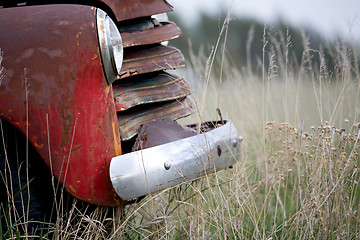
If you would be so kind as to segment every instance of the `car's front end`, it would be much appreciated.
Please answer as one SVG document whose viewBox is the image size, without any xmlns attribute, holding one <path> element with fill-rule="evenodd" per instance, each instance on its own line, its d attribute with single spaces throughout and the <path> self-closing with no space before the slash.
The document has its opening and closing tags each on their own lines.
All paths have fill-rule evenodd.
<svg viewBox="0 0 360 240">
<path fill-rule="evenodd" d="M 224 169 L 235 163 L 239 137 L 233 124 L 228 121 L 212 122 L 179 128 L 192 133 L 178 137 L 162 138 L 159 144 L 151 144 L 151 134 L 157 135 L 156 131 L 151 131 L 153 122 L 161 122 L 159 132 L 171 132 L 173 127 L 167 127 L 168 123 L 189 115 L 196 111 L 188 82 L 171 71 L 185 66 L 185 59 L 179 50 L 163 43 L 181 36 L 181 31 L 173 22 L 161 20 L 160 14 L 171 10 L 171 6 L 164 0 L 122 1 L 118 0 L 88 1 L 61 3 L 45 1 L 29 1 L 24 3 L 2 0 L 0 12 L 0 47 L 3 53 L 4 78 L 0 86 L 0 117 L 20 130 L 42 156 L 54 175 L 70 193 L 80 199 L 96 205 L 115 206 L 150 193 Z M 137 148 L 133 145 L 145 140 L 146 144 Z M 149 126 L 149 131 L 144 130 L 144 126 Z"/>
</svg>

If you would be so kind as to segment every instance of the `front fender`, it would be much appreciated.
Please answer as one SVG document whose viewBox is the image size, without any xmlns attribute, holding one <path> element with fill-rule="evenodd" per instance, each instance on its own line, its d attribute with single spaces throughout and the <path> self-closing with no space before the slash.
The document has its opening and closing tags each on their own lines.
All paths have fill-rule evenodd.
<svg viewBox="0 0 360 240">
<path fill-rule="evenodd" d="M 113 96 L 112 86 L 107 84 L 104 76 L 98 44 L 96 24 L 96 8 L 77 5 L 46 5 L 21 7 L 0 9 L 0 47 L 3 53 L 3 72 L 4 78 L 0 86 L 0 116 L 14 125 L 25 135 L 41 155 L 51 169 L 56 178 L 62 182 L 70 193 L 78 198 L 93 204 L 112 206 L 122 203 L 113 189 L 109 176 L 109 166 L 111 158 L 121 154 L 121 144 Z"/>
</svg>

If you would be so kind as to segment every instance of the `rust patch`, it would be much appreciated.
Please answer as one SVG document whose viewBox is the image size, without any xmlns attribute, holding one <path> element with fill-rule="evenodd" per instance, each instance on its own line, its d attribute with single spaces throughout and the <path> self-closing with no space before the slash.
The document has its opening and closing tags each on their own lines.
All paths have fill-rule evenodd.
<svg viewBox="0 0 360 240">
<path fill-rule="evenodd" d="M 70 134 L 72 129 L 73 122 L 71 106 L 66 106 L 66 99 L 63 104 L 61 106 L 61 111 L 62 119 L 61 123 L 62 123 L 61 143 L 60 147 L 63 148 L 68 144 L 70 138 Z"/>
<path fill-rule="evenodd" d="M 37 137 L 36 136 L 32 136 L 31 140 L 32 142 L 35 146 L 35 147 L 39 148 L 43 148 L 44 146 L 45 145 L 41 143 L 40 145 L 37 141 Z"/>
<path fill-rule="evenodd" d="M 165 73 L 157 75 L 141 76 L 141 80 L 134 77 L 132 80 L 125 83 L 120 83 L 113 86 L 114 95 L 115 99 L 115 106 L 117 111 L 123 111 L 136 106 L 144 104 L 167 101 L 184 98 L 186 96 L 191 94 L 191 90 L 189 84 L 182 78 L 172 75 Z"/>
<path fill-rule="evenodd" d="M 121 33 L 124 48 L 137 46 L 142 45 L 147 45 L 157 43 L 174 39 L 178 38 L 182 36 L 182 33 L 180 29 L 175 23 L 171 22 L 163 22 L 160 26 L 145 30 L 141 31 L 129 32 L 125 32 Z"/>
<path fill-rule="evenodd" d="M 117 129 L 114 122 L 112 124 L 113 133 L 114 143 L 114 147 L 116 155 L 117 156 L 121 155 L 122 151 L 121 146 L 122 145 L 117 142 L 117 136 L 116 131 Z"/>
<path fill-rule="evenodd" d="M 142 0 L 132 1 L 106 0 L 100 0 L 110 7 L 113 11 L 116 16 L 117 20 L 120 21 L 136 18 L 154 15 L 157 14 L 172 11 L 172 6 L 163 0 Z"/>
<path fill-rule="evenodd" d="M 123 140 L 128 140 L 135 136 L 138 132 L 142 124 L 156 120 L 172 121 L 189 115 L 195 111 L 194 103 L 192 99 L 188 97 L 180 101 L 172 101 L 160 103 L 152 104 L 144 109 L 140 108 L 129 111 L 118 113 L 118 122 L 120 130 L 121 138 Z"/>
<path fill-rule="evenodd" d="M 71 188 L 72 193 L 76 193 L 77 192 L 75 188 L 71 185 L 69 185 L 70 190 Z"/>
<path fill-rule="evenodd" d="M 64 152 L 60 154 L 55 154 L 56 156 L 61 157 L 66 155 L 70 153 L 71 152 L 75 151 L 83 147 L 83 145 L 81 145 L 79 146 L 74 148 L 68 151 Z"/>
<path fill-rule="evenodd" d="M 131 151 L 135 151 L 164 144 L 167 143 L 185 138 L 196 135 L 196 132 L 190 131 L 191 130 L 186 130 L 175 121 L 154 121 L 147 123 L 143 124 L 137 138 L 135 143 Z"/>
<path fill-rule="evenodd" d="M 147 48 L 141 49 L 129 50 L 124 52 L 124 56 L 123 65 L 119 75 L 120 75 L 120 78 L 125 78 L 130 76 L 169 69 L 174 69 L 186 66 L 185 65 L 185 61 L 183 56 L 181 52 L 177 49 L 173 47 L 167 47 L 162 45 L 158 45 L 154 47 L 152 46 Z"/>
</svg>

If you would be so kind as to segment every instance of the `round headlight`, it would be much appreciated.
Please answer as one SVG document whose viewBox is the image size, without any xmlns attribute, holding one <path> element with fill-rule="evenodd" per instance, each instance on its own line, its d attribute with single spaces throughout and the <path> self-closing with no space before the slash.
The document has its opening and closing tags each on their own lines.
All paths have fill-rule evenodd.
<svg viewBox="0 0 360 240">
<path fill-rule="evenodd" d="M 121 36 L 119 31 L 116 25 L 108 15 L 101 9 L 97 9 L 97 26 L 100 49 L 101 56 L 103 67 L 108 84 L 112 84 L 118 76 L 120 72 L 122 66 L 123 58 L 123 46 Z"/>
</svg>

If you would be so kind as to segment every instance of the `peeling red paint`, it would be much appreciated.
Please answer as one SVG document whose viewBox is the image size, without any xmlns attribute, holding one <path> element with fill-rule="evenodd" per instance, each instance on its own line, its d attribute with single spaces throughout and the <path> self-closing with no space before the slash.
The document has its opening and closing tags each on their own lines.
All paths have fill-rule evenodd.
<svg viewBox="0 0 360 240">
<path fill-rule="evenodd" d="M 34 136 L 29 139 L 48 164 L 51 158 L 53 173 L 65 186 L 68 191 L 77 198 L 99 205 L 113 206 L 125 203 L 117 195 L 112 187 L 109 176 L 109 167 L 112 157 L 122 154 L 119 124 L 114 100 L 113 87 L 107 84 L 104 75 L 99 50 L 96 25 L 96 7 L 64 4 L 60 5 L 32 6 L 0 9 L 0 32 L 10 33 L 10 35 L 0 37 L 0 44 L 5 56 L 3 62 L 5 77 L 0 88 L 0 113 L 1 117 L 15 125 L 24 133 L 28 131 L 30 136 Z M 182 35 L 180 30 L 174 23 L 164 23 L 146 32 L 124 34 L 124 46 L 153 45 L 149 48 L 142 48 L 138 51 L 126 50 L 121 75 L 118 79 L 120 83 L 122 78 L 184 66 L 183 56 L 177 49 L 153 44 L 166 40 L 170 40 Z M 112 0 L 98 0 L 108 6 L 113 12 L 108 14 L 120 21 L 153 15 L 173 10 L 165 0 L 142 0 L 134 1 Z M 175 96 L 161 96 L 163 100 L 170 98 L 175 102 L 152 108 L 149 115 L 138 118 L 134 125 L 157 116 L 174 119 L 189 114 L 193 111 L 190 100 L 183 97 L 189 93 L 183 83 L 177 91 L 174 87 L 170 93 Z M 117 107 L 125 107 L 123 99 L 116 97 Z M 117 89 L 117 93 L 127 93 L 126 90 Z M 27 79 L 28 88 L 24 89 L 24 80 Z M 134 112 L 128 116 L 135 116 L 140 113 Z M 29 98 L 25 105 L 25 95 Z M 49 155 L 49 141 L 51 145 L 51 151 Z M 178 99 L 183 101 L 176 105 Z M 25 76 L 23 67 L 27 70 Z M 134 106 L 145 101 L 139 101 Z M 129 126 L 134 129 L 139 126 Z M 28 116 L 25 109 L 29 109 Z M 151 101 L 156 101 L 154 96 Z"/>
<path fill-rule="evenodd" d="M 94 10 L 90 7 L 77 5 L 49 5 L 18 8 L 8 8 L 0 9 L 0 32 L 10 33 L 0 37 L 0 45 L 5 56 L 3 62 L 5 76 L 0 87 L 0 116 L 18 127 L 25 134 L 28 129 L 31 142 L 49 165 L 48 141 L 51 143 L 51 155 L 53 174 L 63 183 L 69 192 L 80 199 L 99 205 L 115 206 L 122 202 L 114 193 L 107 169 L 110 164 L 104 165 L 104 158 L 109 160 L 113 157 L 121 154 L 120 137 L 116 116 L 115 105 L 113 98 L 112 87 L 107 85 L 103 72 L 98 45 L 97 30 L 93 26 L 96 21 Z M 29 86 L 25 95 L 24 82 L 24 66 L 26 66 Z M 28 98 L 28 105 L 24 105 L 26 94 Z M 103 169 L 103 173 L 99 173 L 96 169 Z M 34 49 L 33 53 L 29 51 L 30 47 Z M 29 108 L 28 121 L 26 112 Z M 37 27 L 42 22 L 42 28 Z M 17 111 L 7 111 L 14 108 Z M 30 52 L 31 58 L 26 57 Z M 15 63 L 18 58 L 19 62 Z"/>
<path fill-rule="evenodd" d="M 97 53 L 96 55 L 95 53 L 92 58 L 91 56 L 91 60 L 93 61 L 97 59 L 98 57 Z"/>
<path fill-rule="evenodd" d="M 44 144 L 43 143 L 39 144 L 37 140 L 37 137 L 36 136 L 32 136 L 31 140 L 32 142 L 35 146 L 35 147 L 40 149 L 44 147 Z"/>
</svg>

